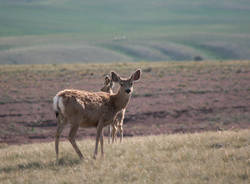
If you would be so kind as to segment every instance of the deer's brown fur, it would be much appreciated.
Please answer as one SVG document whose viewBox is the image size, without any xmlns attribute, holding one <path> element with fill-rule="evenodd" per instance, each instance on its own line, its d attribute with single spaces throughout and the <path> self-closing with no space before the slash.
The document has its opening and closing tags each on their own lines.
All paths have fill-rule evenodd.
<svg viewBox="0 0 250 184">
<path fill-rule="evenodd" d="M 69 135 L 69 140 L 79 157 L 84 158 L 76 143 L 75 138 L 77 131 L 79 127 L 96 127 L 97 129 L 96 142 L 94 154 L 94 158 L 96 158 L 98 147 L 99 141 L 101 145 L 101 151 L 102 155 L 104 154 L 103 147 L 103 126 L 109 125 L 113 123 L 116 117 L 117 113 L 126 108 L 129 102 L 133 88 L 133 82 L 139 79 L 141 74 L 141 70 L 137 70 L 130 78 L 122 78 L 114 72 L 111 72 L 111 77 L 112 81 L 119 83 L 120 87 L 117 93 L 111 94 L 104 92 L 90 92 L 82 90 L 67 89 L 57 93 L 53 100 L 53 105 L 55 113 L 58 114 L 57 119 L 58 123 L 55 141 L 55 147 L 57 159 L 58 159 L 58 152 L 59 138 L 65 124 L 69 123 L 71 127 Z"/>
<path fill-rule="evenodd" d="M 113 144 L 115 140 L 116 141 L 118 131 L 120 135 L 120 142 L 122 142 L 123 138 L 123 123 L 125 115 L 125 113 L 126 109 L 122 109 L 121 111 L 117 113 L 114 123 L 110 124 L 109 127 L 109 136 L 108 141 L 110 144 L 110 140 L 112 137 L 112 142 Z M 112 94 L 113 94 L 113 82 L 109 76 L 110 75 L 106 75 L 105 78 L 104 87 L 101 88 L 101 91 L 106 92 Z"/>
</svg>

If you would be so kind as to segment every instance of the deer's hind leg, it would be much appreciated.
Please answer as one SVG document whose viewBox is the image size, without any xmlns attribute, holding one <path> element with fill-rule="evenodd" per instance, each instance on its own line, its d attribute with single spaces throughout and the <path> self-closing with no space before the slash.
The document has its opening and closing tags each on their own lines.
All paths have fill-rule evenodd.
<svg viewBox="0 0 250 184">
<path fill-rule="evenodd" d="M 59 142 L 60 136 L 64 128 L 66 123 L 67 123 L 65 119 L 60 115 L 58 115 L 57 120 L 57 129 L 55 137 L 55 145 L 56 159 L 58 162 L 59 147 Z"/>
<path fill-rule="evenodd" d="M 83 159 L 83 156 L 81 152 L 76 143 L 75 139 L 77 131 L 78 131 L 79 126 L 78 124 L 76 125 L 71 125 L 71 127 L 70 131 L 69 136 L 68 138 L 74 149 L 80 158 L 81 159 Z"/>
</svg>

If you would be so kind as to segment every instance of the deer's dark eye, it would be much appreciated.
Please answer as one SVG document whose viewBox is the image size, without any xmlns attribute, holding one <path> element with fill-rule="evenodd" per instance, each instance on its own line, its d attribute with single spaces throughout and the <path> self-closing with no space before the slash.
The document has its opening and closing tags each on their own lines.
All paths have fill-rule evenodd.
<svg viewBox="0 0 250 184">
<path fill-rule="evenodd" d="M 121 87 L 123 87 L 123 84 L 120 84 Z"/>
<path fill-rule="evenodd" d="M 131 81 L 130 85 L 132 86 L 133 84 Z"/>
</svg>

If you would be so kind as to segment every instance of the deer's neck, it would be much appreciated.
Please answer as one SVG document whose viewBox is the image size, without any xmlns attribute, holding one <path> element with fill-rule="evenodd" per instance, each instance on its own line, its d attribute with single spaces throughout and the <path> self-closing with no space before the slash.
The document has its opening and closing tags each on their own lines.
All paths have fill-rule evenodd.
<svg viewBox="0 0 250 184">
<path fill-rule="evenodd" d="M 123 92 L 119 89 L 117 93 L 113 95 L 111 95 L 111 102 L 115 107 L 115 111 L 117 111 L 117 112 L 122 110 L 122 109 L 126 108 L 126 107 L 129 102 L 131 95 L 132 94 L 127 94 L 124 92 Z"/>
</svg>

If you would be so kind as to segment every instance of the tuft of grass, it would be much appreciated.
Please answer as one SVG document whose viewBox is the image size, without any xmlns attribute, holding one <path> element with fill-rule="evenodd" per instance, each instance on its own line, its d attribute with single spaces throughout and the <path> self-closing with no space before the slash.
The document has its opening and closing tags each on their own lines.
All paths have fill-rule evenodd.
<svg viewBox="0 0 250 184">
<path fill-rule="evenodd" d="M 80 148 L 85 156 L 84 160 L 80 161 L 77 156 L 72 147 L 67 141 L 60 144 L 60 159 L 59 163 L 55 163 L 54 143 L 50 143 L 34 144 L 18 146 L 4 146 L 0 147 L 0 179 L 1 183 L 84 183 L 250 183 L 250 130 L 242 130 L 240 131 L 210 132 L 190 134 L 179 134 L 129 138 L 125 138 L 123 144 L 116 144 L 108 145 L 105 141 L 105 159 L 98 157 L 96 161 L 92 159 L 92 154 L 94 147 L 94 140 L 87 140 L 79 141 Z"/>
</svg>

